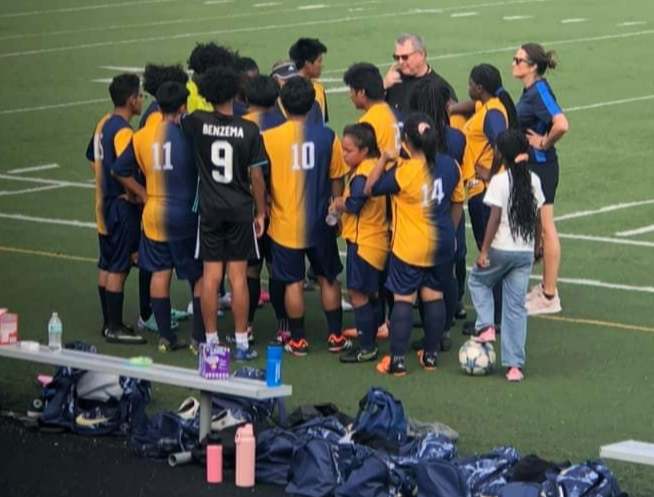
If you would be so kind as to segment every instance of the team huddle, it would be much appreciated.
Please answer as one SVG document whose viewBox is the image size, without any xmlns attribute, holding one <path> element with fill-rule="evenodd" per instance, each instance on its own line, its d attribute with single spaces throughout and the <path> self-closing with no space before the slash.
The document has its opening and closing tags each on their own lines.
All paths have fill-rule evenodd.
<svg viewBox="0 0 654 497">
<path fill-rule="evenodd" d="M 555 277 L 526 293 L 533 260 L 552 253 L 542 204 L 552 204 L 559 176 L 553 146 L 568 127 L 546 81 L 540 77 L 554 63 L 538 44 L 523 45 L 512 62 L 514 66 L 526 65 L 525 81 L 533 77 L 530 107 L 513 104 L 495 67 L 484 63 L 472 69 L 469 82 L 470 102 L 459 102 L 451 85 L 426 64 L 426 49 L 420 36 L 407 34 L 396 40 L 393 66 L 384 77 L 372 63 L 355 63 L 343 75 L 354 106 L 363 112 L 357 123 L 346 126 L 340 137 L 330 128 L 326 92 L 319 82 L 326 46 L 317 39 L 301 38 L 289 48 L 289 59 L 274 64 L 270 76 L 261 75 L 255 61 L 214 43 L 197 44 L 189 59 L 190 79 L 182 66 L 145 65 L 143 89 L 156 98 L 144 113 L 140 77 L 129 73 L 116 76 L 108 89 L 115 109 L 98 123 L 86 153 L 96 177 L 95 213 L 99 236 L 98 288 L 104 321 L 101 334 L 112 343 L 145 343 L 145 339 L 122 321 L 123 289 L 131 265 L 138 264 L 141 307 L 139 328 L 151 326 L 159 331 L 159 351 L 166 352 L 188 347 L 196 354 L 200 343 L 218 341 L 219 297 L 223 280 L 228 276 L 234 324 L 234 359 L 241 361 L 255 359 L 253 326 L 260 295 L 263 262 L 267 263 L 270 297 L 278 323 L 275 339 L 295 356 L 307 356 L 310 347 L 304 330 L 306 270 L 316 276 L 327 325 L 327 348 L 347 364 L 379 360 L 378 338 L 390 337 L 390 354 L 376 363 L 378 372 L 398 376 L 407 374 L 406 357 L 417 305 L 425 338 L 413 344 L 424 370 L 436 370 L 438 352 L 450 349 L 449 329 L 455 316 L 465 315 L 461 302 L 466 282 L 465 200 L 480 254 L 468 281 L 478 320 L 468 330 L 478 342 L 494 341 L 497 329 L 502 328 L 502 361 L 510 381 L 522 380 L 527 314 L 561 311 Z M 171 270 L 189 283 L 192 294 L 193 330 L 190 345 L 175 333 L 176 316 L 170 302 Z M 337 241 L 340 235 L 346 242 L 345 274 L 347 291 L 354 311 L 355 329 L 344 332 L 341 286 L 337 278 L 343 269 Z M 134 133 L 129 121 L 141 114 L 139 129 Z M 532 163 L 545 164 L 545 173 L 534 169 Z M 534 119 L 524 125 L 526 110 Z"/>
</svg>

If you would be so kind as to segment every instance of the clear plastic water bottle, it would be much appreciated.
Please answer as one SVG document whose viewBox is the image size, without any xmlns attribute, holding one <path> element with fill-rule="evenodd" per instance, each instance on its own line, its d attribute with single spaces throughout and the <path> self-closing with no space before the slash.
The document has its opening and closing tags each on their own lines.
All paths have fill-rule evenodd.
<svg viewBox="0 0 654 497">
<path fill-rule="evenodd" d="M 48 324 L 48 346 L 52 351 L 57 351 L 61 350 L 62 346 L 62 342 L 63 326 L 62 322 L 59 317 L 57 312 L 53 312 Z"/>
<path fill-rule="evenodd" d="M 334 211 L 330 209 L 325 219 L 326 224 L 329 226 L 334 226 L 338 223 L 339 217 L 337 211 Z"/>
</svg>

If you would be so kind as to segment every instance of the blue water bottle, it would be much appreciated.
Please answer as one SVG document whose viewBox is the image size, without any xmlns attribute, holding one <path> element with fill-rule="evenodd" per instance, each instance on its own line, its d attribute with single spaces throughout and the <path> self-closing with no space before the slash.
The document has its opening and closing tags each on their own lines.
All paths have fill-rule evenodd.
<svg viewBox="0 0 654 497">
<path fill-rule="evenodd" d="M 276 387 L 282 384 L 281 376 L 282 356 L 282 347 L 278 345 L 271 345 L 273 344 L 267 346 L 266 357 L 266 385 L 269 387 Z"/>
</svg>

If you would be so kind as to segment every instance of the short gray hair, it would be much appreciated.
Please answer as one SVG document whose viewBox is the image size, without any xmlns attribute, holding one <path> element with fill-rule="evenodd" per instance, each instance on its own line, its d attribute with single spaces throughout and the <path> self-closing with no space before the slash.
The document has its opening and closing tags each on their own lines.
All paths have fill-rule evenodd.
<svg viewBox="0 0 654 497">
<path fill-rule="evenodd" d="M 422 37 L 416 34 L 408 33 L 403 33 L 396 39 L 396 44 L 402 45 L 407 42 L 411 42 L 412 46 L 413 46 L 414 50 L 419 51 L 426 53 L 426 48 L 425 43 Z"/>
</svg>

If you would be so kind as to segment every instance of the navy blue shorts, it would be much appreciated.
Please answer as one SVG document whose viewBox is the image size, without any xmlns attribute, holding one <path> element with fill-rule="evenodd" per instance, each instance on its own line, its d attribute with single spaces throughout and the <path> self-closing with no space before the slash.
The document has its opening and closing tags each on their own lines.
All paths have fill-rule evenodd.
<svg viewBox="0 0 654 497">
<path fill-rule="evenodd" d="M 426 287 L 436 291 L 443 292 L 448 281 L 443 273 L 446 269 L 450 271 L 450 279 L 451 277 L 452 265 L 451 263 L 428 267 L 421 267 L 408 264 L 391 254 L 387 281 L 385 286 L 395 294 L 405 296 L 410 295 L 418 291 L 421 287 Z"/>
<path fill-rule="evenodd" d="M 195 259 L 196 237 L 191 237 L 186 239 L 164 242 L 159 242 L 149 239 L 143 234 L 140 242 L 138 256 L 138 267 L 151 273 L 169 270 L 174 268 L 179 279 L 194 282 L 198 280 L 201 276 L 203 271 L 202 261 Z"/>
<path fill-rule="evenodd" d="M 539 177 L 546 204 L 554 204 L 555 196 L 559 181 L 559 169 L 558 158 L 553 161 L 544 163 L 538 163 L 530 162 L 530 170 Z"/>
<path fill-rule="evenodd" d="M 113 199 L 106 208 L 105 217 L 108 221 L 108 235 L 99 235 L 99 246 L 100 252 L 98 264 L 99 269 L 113 273 L 128 273 L 138 251 L 140 236 L 140 218 L 138 209 L 132 204 L 122 199 Z"/>
<path fill-rule="evenodd" d="M 264 263 L 264 259 L 268 264 L 272 264 L 271 240 L 266 230 L 263 235 L 257 240 L 259 251 L 260 257 L 248 261 L 248 267 L 258 266 Z"/>
<path fill-rule="evenodd" d="M 336 279 L 343 269 L 337 245 L 336 238 L 330 237 L 313 247 L 302 249 L 295 249 L 282 246 L 271 239 L 272 267 L 272 277 L 285 283 L 295 283 L 304 280 L 306 271 L 305 264 L 305 255 L 309 260 L 310 264 L 316 276 L 323 277 L 331 283 Z"/>
<path fill-rule="evenodd" d="M 358 255 L 358 245 L 347 241 L 346 278 L 348 289 L 355 290 L 368 295 L 379 292 L 380 271 L 371 265 Z"/>
</svg>

